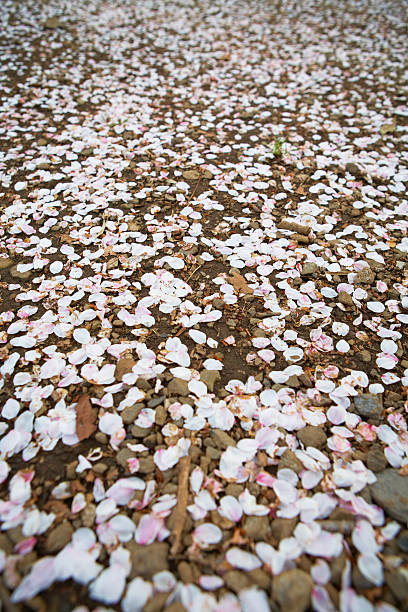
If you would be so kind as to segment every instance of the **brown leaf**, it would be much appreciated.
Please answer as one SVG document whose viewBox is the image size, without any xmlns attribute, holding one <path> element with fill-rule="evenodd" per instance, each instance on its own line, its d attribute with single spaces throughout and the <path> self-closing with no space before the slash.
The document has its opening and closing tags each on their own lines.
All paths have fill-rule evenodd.
<svg viewBox="0 0 408 612">
<path fill-rule="evenodd" d="M 76 433 L 80 441 L 87 439 L 96 431 L 96 416 L 94 411 L 92 408 L 88 395 L 84 393 L 80 398 L 75 408 L 76 414 Z"/>
<path fill-rule="evenodd" d="M 235 290 L 240 294 L 249 294 L 247 295 L 253 294 L 253 290 L 249 287 L 245 279 L 242 275 L 237 272 L 233 270 L 231 275 L 229 279 Z"/>
</svg>

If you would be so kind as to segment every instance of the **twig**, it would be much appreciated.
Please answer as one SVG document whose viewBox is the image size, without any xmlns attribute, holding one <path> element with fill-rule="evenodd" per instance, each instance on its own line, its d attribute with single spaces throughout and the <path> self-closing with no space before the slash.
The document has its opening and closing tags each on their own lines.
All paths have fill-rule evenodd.
<svg viewBox="0 0 408 612">
<path fill-rule="evenodd" d="M 199 184 L 202 177 L 201 173 L 200 175 L 197 182 L 195 187 L 192 193 L 186 203 L 187 206 L 191 201 L 194 196 Z"/>
<path fill-rule="evenodd" d="M 185 282 L 187 283 L 195 273 L 197 271 L 204 265 L 202 264 L 198 266 L 192 271 L 192 272 Z"/>
<path fill-rule="evenodd" d="M 185 518 L 188 500 L 188 485 L 189 471 L 191 459 L 189 455 L 181 458 L 179 462 L 179 478 L 177 494 L 177 504 L 175 510 L 174 520 L 175 526 L 172 533 L 174 540 L 171 549 L 170 554 L 175 557 L 178 553 L 180 548 L 182 534 L 185 523 Z"/>
</svg>

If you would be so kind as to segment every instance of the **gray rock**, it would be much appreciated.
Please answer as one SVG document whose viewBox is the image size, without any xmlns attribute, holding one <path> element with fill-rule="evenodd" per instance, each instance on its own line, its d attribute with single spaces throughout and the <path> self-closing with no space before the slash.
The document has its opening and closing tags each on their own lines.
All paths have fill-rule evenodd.
<svg viewBox="0 0 408 612">
<path fill-rule="evenodd" d="M 289 449 L 286 449 L 279 459 L 278 470 L 279 471 L 283 469 L 290 469 L 294 471 L 294 472 L 298 474 L 304 469 L 303 465 L 299 459 L 298 459 L 293 451 Z"/>
<path fill-rule="evenodd" d="M 344 291 L 339 291 L 338 298 L 339 302 L 347 306 L 353 306 L 354 304 L 352 297 L 348 292 Z"/>
<path fill-rule="evenodd" d="M 244 527 L 247 535 L 251 540 L 256 541 L 264 541 L 270 536 L 271 532 L 271 524 L 270 519 L 266 516 L 250 516 L 245 520 Z"/>
<path fill-rule="evenodd" d="M 161 404 L 165 399 L 165 396 L 163 395 L 156 398 L 153 398 L 148 401 L 147 406 L 150 408 L 155 408 Z"/>
<path fill-rule="evenodd" d="M 303 443 L 305 447 L 323 448 L 327 442 L 327 437 L 325 433 L 321 427 L 308 425 L 302 429 L 298 430 L 296 433 L 297 438 Z"/>
<path fill-rule="evenodd" d="M 176 396 L 187 396 L 189 393 L 188 384 L 185 380 L 178 378 L 173 378 L 169 383 L 167 389 L 169 397 Z"/>
<path fill-rule="evenodd" d="M 1 257 L 0 260 L 0 270 L 2 270 L 11 267 L 13 263 L 13 261 L 11 258 L 7 257 Z"/>
<path fill-rule="evenodd" d="M 54 553 L 60 551 L 63 547 L 70 542 L 73 532 L 73 527 L 69 521 L 65 521 L 53 529 L 48 535 L 46 539 L 45 546 L 45 551 L 48 553 Z"/>
<path fill-rule="evenodd" d="M 390 589 L 397 600 L 401 602 L 406 601 L 407 596 L 408 592 L 408 577 L 406 569 L 402 567 L 399 567 L 385 573 L 385 581 L 387 585 Z"/>
<path fill-rule="evenodd" d="M 155 470 L 155 466 L 153 458 L 149 456 L 144 458 L 140 457 L 139 462 L 139 470 L 140 474 L 147 474 L 152 472 Z"/>
<path fill-rule="evenodd" d="M 370 488 L 372 497 L 377 504 L 382 507 L 389 516 L 405 524 L 408 520 L 408 477 L 400 475 L 397 469 L 387 469 L 377 475 L 377 482 L 371 485 Z"/>
<path fill-rule="evenodd" d="M 316 274 L 317 273 L 319 269 L 318 265 L 312 262 L 305 262 L 302 268 L 302 276 L 312 276 Z"/>
<path fill-rule="evenodd" d="M 309 574 L 299 569 L 290 569 L 273 578 L 273 587 L 272 591 L 274 597 L 280 605 L 282 610 L 286 612 L 303 612 L 309 608 L 311 599 L 311 595 L 313 587 L 313 580 Z"/>
<path fill-rule="evenodd" d="M 369 469 L 376 473 L 381 472 L 386 469 L 388 463 L 383 451 L 381 447 L 376 445 L 371 447 L 367 453 L 365 459 L 366 464 Z"/>
<path fill-rule="evenodd" d="M 140 405 L 135 405 L 125 408 L 121 413 L 122 419 L 125 424 L 132 424 L 136 419 L 140 411 L 142 406 Z"/>
<path fill-rule="evenodd" d="M 214 391 L 214 385 L 221 380 L 221 377 L 219 371 L 213 370 L 203 370 L 200 374 L 200 380 L 206 384 L 209 391 L 212 392 Z"/>
<path fill-rule="evenodd" d="M 365 267 L 360 271 L 356 273 L 354 280 L 354 284 L 366 284 L 371 285 L 375 279 L 375 275 L 373 271 L 368 267 Z"/>
<path fill-rule="evenodd" d="M 28 270 L 24 272 L 19 272 L 17 268 L 17 265 L 15 265 L 10 268 L 9 273 L 12 278 L 15 278 L 19 280 L 26 280 L 30 278 L 32 274 L 32 270 Z"/>
<path fill-rule="evenodd" d="M 408 529 L 401 531 L 399 535 L 398 536 L 398 545 L 401 551 L 408 553 Z"/>
<path fill-rule="evenodd" d="M 248 588 L 252 586 L 248 575 L 243 572 L 236 570 L 232 570 L 223 575 L 225 586 L 234 592 L 238 593 L 242 590 Z"/>
<path fill-rule="evenodd" d="M 375 394 L 365 393 L 354 397 L 354 406 L 356 413 L 365 418 L 379 418 L 383 410 L 382 396 L 379 394 Z"/>
<path fill-rule="evenodd" d="M 211 437 L 215 445 L 219 449 L 225 449 L 231 446 L 235 446 L 236 444 L 235 440 L 226 432 L 219 429 L 215 429 L 211 431 Z"/>
<path fill-rule="evenodd" d="M 128 467 L 127 460 L 135 457 L 135 454 L 129 449 L 127 448 L 123 448 L 117 453 L 116 458 L 116 462 L 120 465 L 121 465 L 126 471 Z"/>
<path fill-rule="evenodd" d="M 274 539 L 275 539 L 279 542 L 283 539 L 291 536 L 294 530 L 297 523 L 297 518 L 286 519 L 284 518 L 277 518 L 272 520 L 271 525 L 271 533 Z"/>
<path fill-rule="evenodd" d="M 132 567 L 129 579 L 139 576 L 149 580 L 157 572 L 169 569 L 168 562 L 168 557 L 169 547 L 167 543 L 163 542 L 155 542 L 147 546 L 137 544 L 135 541 L 131 541 L 124 545 L 130 551 L 131 557 Z"/>
<path fill-rule="evenodd" d="M 167 415 L 167 411 L 164 406 L 164 405 L 160 404 L 156 409 L 155 414 L 155 423 L 160 426 L 162 426 L 166 423 Z"/>
</svg>

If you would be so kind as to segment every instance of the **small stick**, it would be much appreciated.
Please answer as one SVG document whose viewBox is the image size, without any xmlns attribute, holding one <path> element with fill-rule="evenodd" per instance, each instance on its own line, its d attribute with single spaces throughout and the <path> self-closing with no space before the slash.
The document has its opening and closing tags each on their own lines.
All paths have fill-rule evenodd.
<svg viewBox="0 0 408 612">
<path fill-rule="evenodd" d="M 174 541 L 173 542 L 170 553 L 173 557 L 178 554 L 180 547 L 182 534 L 185 523 L 185 516 L 187 508 L 188 498 L 188 485 L 189 471 L 191 459 L 189 455 L 181 458 L 179 462 L 179 478 L 177 496 L 178 499 L 175 511 L 175 526 L 173 532 Z"/>
<path fill-rule="evenodd" d="M 185 282 L 187 283 L 195 273 L 197 271 L 204 265 L 202 264 L 198 266 L 192 271 L 192 272 Z"/>
</svg>

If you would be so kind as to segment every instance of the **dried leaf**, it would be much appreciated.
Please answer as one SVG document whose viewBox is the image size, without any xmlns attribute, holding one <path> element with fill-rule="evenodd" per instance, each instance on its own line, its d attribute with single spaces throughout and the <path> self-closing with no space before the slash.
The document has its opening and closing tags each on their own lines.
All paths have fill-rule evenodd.
<svg viewBox="0 0 408 612">
<path fill-rule="evenodd" d="M 76 415 L 76 433 L 80 441 L 87 439 L 96 431 L 96 416 L 90 402 L 88 394 L 81 395 L 81 397 L 75 407 Z"/>
<path fill-rule="evenodd" d="M 229 279 L 235 290 L 240 294 L 249 294 L 247 295 L 253 294 L 253 290 L 249 287 L 244 277 L 236 271 L 232 270 L 232 273 Z"/>
</svg>

